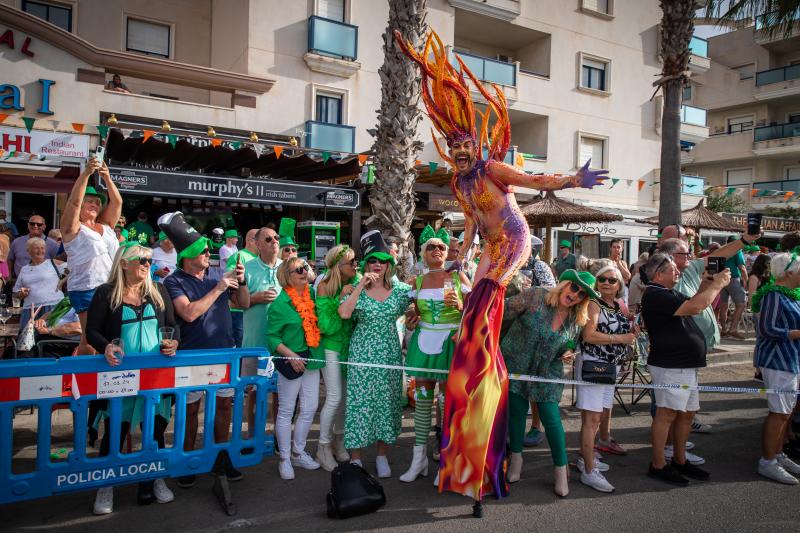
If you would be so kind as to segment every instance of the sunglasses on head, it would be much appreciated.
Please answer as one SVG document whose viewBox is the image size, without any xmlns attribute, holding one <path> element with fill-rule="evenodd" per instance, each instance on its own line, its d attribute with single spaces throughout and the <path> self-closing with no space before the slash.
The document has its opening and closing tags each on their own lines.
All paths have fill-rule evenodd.
<svg viewBox="0 0 800 533">
<path fill-rule="evenodd" d="M 37 227 L 44 227 L 45 225 L 45 223 L 32 222 L 28 222 L 29 227 L 30 226 Z"/>
<path fill-rule="evenodd" d="M 389 263 L 389 261 L 384 259 L 380 259 L 375 257 L 371 257 L 367 262 L 367 264 L 372 265 L 378 263 L 384 265 Z"/>
<path fill-rule="evenodd" d="M 304 263 L 302 266 L 291 270 L 291 272 L 301 275 L 306 273 L 309 269 L 309 265 Z"/>
<path fill-rule="evenodd" d="M 138 261 L 138 263 L 142 266 L 144 266 L 152 264 L 152 258 L 150 257 L 133 257 L 127 260 L 130 262 Z"/>
<path fill-rule="evenodd" d="M 581 299 L 586 298 L 587 296 L 587 292 L 580 287 L 579 285 L 574 282 L 571 282 L 569 286 L 570 291 L 574 293 Z"/>
<path fill-rule="evenodd" d="M 430 252 L 436 250 L 442 251 L 443 252 L 447 250 L 446 246 L 442 244 L 432 244 L 427 246 L 426 251 Z"/>
<path fill-rule="evenodd" d="M 297 249 L 294 247 L 287 247 L 283 248 L 284 253 L 285 252 L 293 253 L 297 252 Z"/>
<path fill-rule="evenodd" d="M 597 278 L 597 282 L 600 283 L 616 284 L 619 280 L 615 277 L 609 277 L 601 276 Z"/>
</svg>

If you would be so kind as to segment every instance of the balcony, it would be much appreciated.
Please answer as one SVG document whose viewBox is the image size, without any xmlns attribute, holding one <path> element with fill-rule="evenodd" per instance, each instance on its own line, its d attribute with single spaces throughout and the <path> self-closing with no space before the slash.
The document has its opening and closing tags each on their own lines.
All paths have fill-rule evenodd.
<svg viewBox="0 0 800 533">
<path fill-rule="evenodd" d="M 358 42 L 358 27 L 338 21 L 311 15 L 308 20 L 308 51 L 303 58 L 311 70 L 347 78 L 352 77 L 360 69 L 361 65 L 357 60 Z"/>
<path fill-rule="evenodd" d="M 756 17 L 755 24 L 754 40 L 758 44 L 767 48 L 771 51 L 779 53 L 784 53 L 796 51 L 800 45 L 800 22 L 795 22 L 788 32 L 786 27 L 782 25 L 776 28 L 772 36 L 770 31 L 776 24 L 776 20 L 777 12 L 771 12 L 760 16 Z M 800 14 L 795 13 L 795 20 L 800 19 Z"/>
<path fill-rule="evenodd" d="M 754 145 L 753 152 L 758 156 L 780 156 L 800 154 L 800 123 L 787 123 L 774 125 L 758 127 L 754 129 Z"/>
<path fill-rule="evenodd" d="M 695 206 L 701 197 L 705 196 L 704 192 L 706 181 L 704 177 L 693 175 L 681 175 L 681 204 L 682 208 L 686 208 Z M 653 201 L 658 204 L 660 196 L 660 184 L 653 184 Z M 660 176 L 655 178 L 658 180 Z"/>
<path fill-rule="evenodd" d="M 751 132 L 747 132 L 729 134 L 725 133 L 710 135 L 707 140 L 695 146 L 690 153 L 692 161 L 682 162 L 682 164 L 698 164 L 722 162 L 729 162 L 744 159 L 748 159 L 753 157 L 753 138 Z"/>
<path fill-rule="evenodd" d="M 520 0 L 449 0 L 449 4 L 453 7 L 476 13 L 480 15 L 496 18 L 506 21 L 510 21 L 519 16 L 521 12 L 520 4 Z"/>
<path fill-rule="evenodd" d="M 756 72 L 754 97 L 758 100 L 766 100 L 800 95 L 800 64 Z"/>
<path fill-rule="evenodd" d="M 687 105 L 682 105 L 680 111 L 680 140 L 693 143 L 699 143 L 707 139 L 709 135 L 709 129 L 707 125 L 707 110 Z"/>
<path fill-rule="evenodd" d="M 477 78 L 482 81 L 510 87 L 516 87 L 517 83 L 517 77 L 518 63 L 509 63 L 465 52 L 457 51 L 451 52 L 451 61 L 457 63 L 454 57 L 455 53 L 460 57 L 464 63 Z"/>
<path fill-rule="evenodd" d="M 313 148 L 326 151 L 335 152 L 340 152 L 344 154 L 350 154 L 354 153 L 355 134 L 355 127 L 351 126 L 327 123 L 315 121 L 307 121 L 305 130 L 307 133 L 305 139 L 305 144 L 307 148 Z"/>
<path fill-rule="evenodd" d="M 708 40 L 694 36 L 690 39 L 689 47 L 690 53 L 689 68 L 692 72 L 701 73 L 708 71 L 711 66 L 711 61 L 708 54 Z"/>
</svg>

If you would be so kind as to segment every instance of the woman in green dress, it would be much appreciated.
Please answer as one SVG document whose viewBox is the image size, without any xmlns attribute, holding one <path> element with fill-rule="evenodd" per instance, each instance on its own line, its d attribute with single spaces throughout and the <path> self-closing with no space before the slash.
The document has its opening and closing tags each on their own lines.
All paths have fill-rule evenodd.
<svg viewBox="0 0 800 533">
<path fill-rule="evenodd" d="M 412 369 L 416 368 L 443 371 L 449 371 L 455 344 L 453 337 L 460 324 L 464 296 L 469 290 L 470 282 L 464 273 L 446 272 L 444 267 L 448 248 L 449 236 L 444 232 L 440 233 L 441 237 L 431 237 L 433 230 L 428 225 L 420 240 L 427 238 L 422 244 L 422 261 L 428 270 L 427 274 L 417 276 L 409 296 L 415 300 L 416 313 L 421 317 L 409 344 L 406 360 L 406 374 L 415 378 L 415 412 L 414 416 L 415 442 L 411 467 L 399 479 L 405 482 L 412 482 L 421 474 L 426 477 L 428 468 L 427 443 L 431 427 L 431 416 L 436 382 L 440 381 L 440 391 L 444 391 L 447 374 Z"/>
<path fill-rule="evenodd" d="M 355 257 L 355 250 L 344 244 L 334 247 L 326 255 L 325 259 L 327 270 L 317 289 L 316 309 L 320 331 L 322 335 L 321 346 L 324 351 L 326 364 L 322 371 L 326 389 L 325 402 L 320 411 L 320 435 L 316 458 L 325 470 L 332 471 L 337 465 L 337 461 L 349 461 L 349 456 L 344 445 L 344 417 L 345 405 L 343 392 L 345 371 L 339 361 L 346 361 L 349 342 L 353 327 L 351 320 L 344 320 L 337 314 L 341 300 L 354 290 L 352 283 L 357 282 L 357 273 L 358 263 Z"/>
<path fill-rule="evenodd" d="M 354 319 L 354 328 L 349 347 L 348 362 L 402 366 L 400 341 L 395 322 L 406 310 L 410 301 L 408 295 L 409 285 L 392 281 L 395 268 L 395 261 L 379 232 L 371 231 L 363 236 L 361 242 L 364 275 L 352 293 L 341 304 L 338 312 L 342 319 Z M 401 429 L 401 417 L 402 371 L 351 364 L 348 369 L 345 420 L 345 446 L 351 450 L 351 461 L 362 467 L 362 448 L 377 442 L 376 462 L 378 477 L 385 478 L 392 476 L 386 455 L 389 444 L 395 443 Z"/>
<path fill-rule="evenodd" d="M 313 292 L 307 282 L 309 268 L 305 260 L 297 257 L 290 257 L 279 265 L 276 276 L 283 290 L 272 303 L 268 311 L 267 344 L 271 354 L 282 357 L 275 360 L 275 367 L 278 371 L 278 410 L 275 427 L 276 436 L 280 452 L 279 475 L 284 480 L 294 479 L 294 466 L 313 471 L 321 467 L 305 450 L 306 441 L 318 406 L 320 369 L 326 364 L 320 345 L 321 339 L 313 298 Z M 293 433 L 291 429 L 295 406 L 300 403 Z"/>
<path fill-rule="evenodd" d="M 563 498 L 568 494 L 566 445 L 564 431 L 559 412 L 559 404 L 563 391 L 563 384 L 514 380 L 514 374 L 532 375 L 547 378 L 559 379 L 563 377 L 563 364 L 572 360 L 584 326 L 588 319 L 589 297 L 598 298 L 594 289 L 595 279 L 590 273 L 568 269 L 563 272 L 556 287 L 551 289 L 532 287 L 506 300 L 504 319 L 514 321 L 500 345 L 511 379 L 509 386 L 509 428 L 511 456 L 507 477 L 509 483 L 519 482 L 522 465 L 522 453 L 529 400 L 537 402 L 540 417 L 544 426 L 555 468 L 555 493 Z"/>
</svg>

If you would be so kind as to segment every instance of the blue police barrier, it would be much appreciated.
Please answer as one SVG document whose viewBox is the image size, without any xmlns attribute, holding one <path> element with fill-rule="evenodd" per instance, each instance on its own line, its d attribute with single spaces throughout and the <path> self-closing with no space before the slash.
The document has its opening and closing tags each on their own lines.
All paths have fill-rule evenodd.
<svg viewBox="0 0 800 533">
<path fill-rule="evenodd" d="M 274 439 L 265 432 L 268 408 L 268 393 L 276 391 L 276 378 L 267 368 L 270 359 L 265 349 L 180 350 L 174 358 L 156 354 L 126 354 L 120 366 L 110 367 L 103 356 L 88 356 L 17 360 L 0 363 L 0 504 L 45 497 L 68 491 L 83 490 L 160 478 L 199 474 L 211 471 L 219 453 L 227 453 L 236 468 L 259 464 L 263 457 L 274 453 Z M 39 412 L 36 434 L 37 454 L 33 471 L 15 474 L 12 470 L 13 448 L 13 423 L 15 408 L 34 406 Z M 110 417 L 109 454 L 101 457 L 87 457 L 87 431 L 93 421 L 88 420 L 89 401 L 107 398 Z M 122 404 L 125 397 L 135 395 L 143 400 L 141 449 L 128 454 L 120 451 Z M 73 415 L 73 449 L 64 460 L 51 458 L 51 424 L 53 407 L 66 404 Z M 202 447 L 192 451 L 182 450 L 186 428 L 186 396 L 191 390 L 206 393 Z M 175 397 L 173 446 L 159 449 L 153 436 L 156 407 L 163 394 Z M 227 388 L 235 389 L 232 412 L 232 431 L 228 442 L 214 443 L 214 423 L 217 391 Z M 248 439 L 242 436 L 245 390 L 250 385 L 255 386 L 255 419 Z M 257 357 L 259 370 L 256 376 L 240 376 L 241 359 Z"/>
</svg>

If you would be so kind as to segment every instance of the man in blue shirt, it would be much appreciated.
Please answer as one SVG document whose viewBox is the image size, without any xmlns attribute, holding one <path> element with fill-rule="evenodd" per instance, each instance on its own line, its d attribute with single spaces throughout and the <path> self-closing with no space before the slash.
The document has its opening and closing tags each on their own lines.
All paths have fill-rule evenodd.
<svg viewBox="0 0 800 533">
<path fill-rule="evenodd" d="M 178 270 L 164 280 L 164 286 L 172 299 L 175 311 L 180 320 L 181 350 L 233 348 L 235 344 L 230 311 L 229 298 L 236 306 L 249 307 L 249 294 L 244 283 L 244 268 L 241 264 L 220 277 L 219 271 L 209 270 L 210 242 L 185 222 L 181 212 L 165 214 L 159 221 L 159 225 L 178 251 Z M 228 442 L 232 408 L 233 388 L 217 390 L 214 429 L 215 442 Z M 194 450 L 197 433 L 201 392 L 192 391 L 187 394 L 186 430 L 184 442 L 184 451 Z M 235 481 L 241 479 L 243 475 L 229 462 L 225 467 L 228 480 Z M 178 485 L 185 488 L 194 485 L 195 475 L 179 477 Z"/>
</svg>

